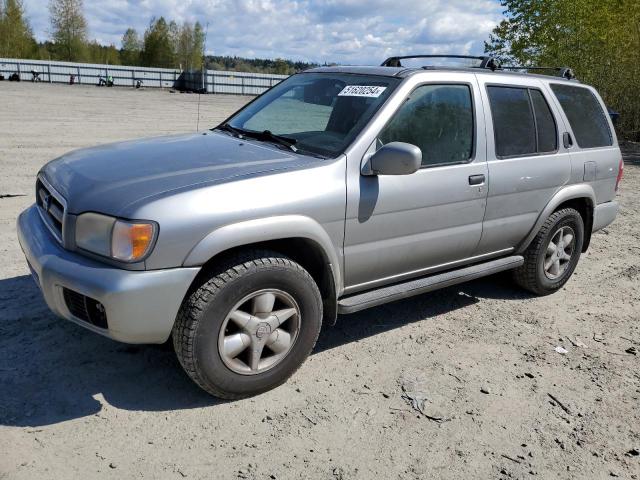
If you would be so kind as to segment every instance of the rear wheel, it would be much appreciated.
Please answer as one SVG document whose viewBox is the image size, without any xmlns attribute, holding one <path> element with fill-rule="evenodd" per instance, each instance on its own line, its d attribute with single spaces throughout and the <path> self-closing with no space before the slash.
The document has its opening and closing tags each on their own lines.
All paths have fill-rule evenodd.
<svg viewBox="0 0 640 480">
<path fill-rule="evenodd" d="M 569 279 L 576 267 L 580 256 L 584 239 L 584 226 L 582 218 L 578 211 L 572 208 L 566 208 L 555 212 L 547 219 L 534 239 L 524 253 L 525 261 L 523 265 L 514 271 L 514 277 L 517 283 L 528 290 L 539 295 L 546 295 L 554 292 L 561 288 Z"/>
<path fill-rule="evenodd" d="M 173 329 L 174 348 L 181 364 L 187 373 L 198 385 L 211 394 L 222 398 L 235 399 L 262 393 L 283 383 L 294 373 L 311 352 L 320 331 L 322 316 L 322 300 L 317 286 L 309 273 L 298 264 L 278 253 L 266 251 L 252 251 L 229 260 L 214 270 L 206 281 L 191 293 L 183 303 Z"/>
</svg>

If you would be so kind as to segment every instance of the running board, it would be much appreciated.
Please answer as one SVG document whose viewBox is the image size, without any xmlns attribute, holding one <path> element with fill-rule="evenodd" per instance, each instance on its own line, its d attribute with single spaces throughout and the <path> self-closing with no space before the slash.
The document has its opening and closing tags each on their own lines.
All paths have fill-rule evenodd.
<svg viewBox="0 0 640 480">
<path fill-rule="evenodd" d="M 361 310 L 443 288 L 521 266 L 525 259 L 521 256 L 510 256 L 451 271 L 417 279 L 345 297 L 338 301 L 338 313 L 343 314 L 355 313 Z"/>
</svg>

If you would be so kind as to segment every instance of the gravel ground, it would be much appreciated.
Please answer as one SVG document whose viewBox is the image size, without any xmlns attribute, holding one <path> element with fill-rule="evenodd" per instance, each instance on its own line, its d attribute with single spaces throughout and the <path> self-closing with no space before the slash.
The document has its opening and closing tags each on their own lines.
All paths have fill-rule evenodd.
<svg viewBox="0 0 640 480">
<path fill-rule="evenodd" d="M 274 391 L 246 400 L 225 403 L 207 396 L 188 380 L 170 351 L 156 346 L 128 346 L 111 341 L 50 315 L 31 279 L 16 239 L 15 220 L 18 213 L 32 202 L 35 173 L 47 160 L 75 148 L 142 136 L 196 130 L 198 96 L 154 91 L 0 83 L 0 249 L 3 261 L 0 271 L 0 479 L 141 478 L 350 479 L 437 478 L 640 478 L 640 147 L 628 155 L 620 198 L 622 207 L 617 221 L 595 237 L 566 288 L 549 297 L 535 298 L 514 287 L 507 275 L 496 276 L 340 318 L 337 326 L 323 333 L 314 354 L 289 382 Z M 229 96 L 205 96 L 200 103 L 201 126 L 215 124 L 249 99 Z M 568 353 L 557 354 L 554 347 L 563 346 Z"/>
</svg>

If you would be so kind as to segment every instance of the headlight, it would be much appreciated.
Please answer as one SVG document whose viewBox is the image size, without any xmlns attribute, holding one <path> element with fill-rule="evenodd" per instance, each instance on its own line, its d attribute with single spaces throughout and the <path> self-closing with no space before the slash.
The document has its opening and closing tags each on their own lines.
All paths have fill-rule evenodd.
<svg viewBox="0 0 640 480">
<path fill-rule="evenodd" d="M 125 221 L 97 213 L 85 213 L 78 216 L 76 221 L 75 236 L 76 245 L 87 251 L 128 263 L 142 260 L 150 252 L 157 234 L 157 225 L 152 222 Z"/>
</svg>

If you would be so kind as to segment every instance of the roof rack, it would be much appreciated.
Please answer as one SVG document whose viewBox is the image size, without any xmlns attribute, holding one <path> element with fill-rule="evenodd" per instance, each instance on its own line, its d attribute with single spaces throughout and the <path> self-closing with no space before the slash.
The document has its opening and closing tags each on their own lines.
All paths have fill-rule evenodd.
<svg viewBox="0 0 640 480">
<path fill-rule="evenodd" d="M 479 60 L 481 63 L 473 68 L 487 68 L 493 71 L 500 68 L 500 62 L 493 57 L 487 56 L 452 55 L 451 55 L 410 55 L 406 56 L 395 56 L 387 58 L 380 66 L 393 67 L 402 67 L 401 60 L 405 59 L 428 58 L 446 58 Z"/>
<path fill-rule="evenodd" d="M 575 74 L 571 68 L 567 67 L 509 66 L 502 66 L 496 58 L 489 56 L 450 55 L 409 55 L 407 56 L 394 56 L 388 58 L 380 65 L 384 67 L 403 67 L 401 60 L 405 59 L 434 58 L 472 59 L 481 61 L 478 65 L 472 66 L 472 68 L 487 69 L 492 71 L 501 70 L 516 70 L 553 71 L 557 72 L 557 76 L 570 80 L 576 78 Z"/>
<path fill-rule="evenodd" d="M 540 71 L 549 70 L 557 72 L 558 74 L 557 76 L 571 80 L 576 78 L 574 71 L 569 67 L 540 67 L 536 66 L 532 67 L 526 66 L 501 66 L 500 69 L 505 70 L 529 70 Z"/>
</svg>

